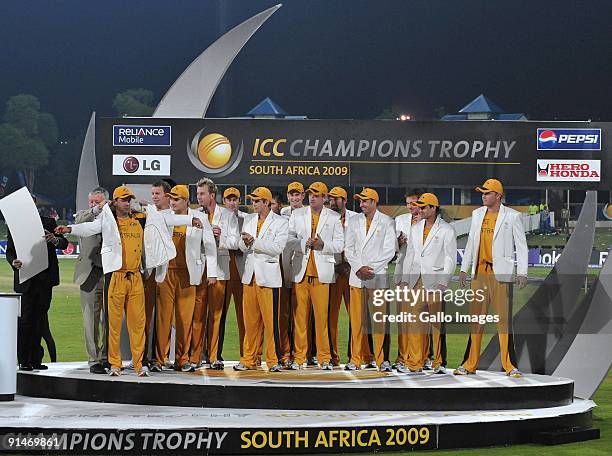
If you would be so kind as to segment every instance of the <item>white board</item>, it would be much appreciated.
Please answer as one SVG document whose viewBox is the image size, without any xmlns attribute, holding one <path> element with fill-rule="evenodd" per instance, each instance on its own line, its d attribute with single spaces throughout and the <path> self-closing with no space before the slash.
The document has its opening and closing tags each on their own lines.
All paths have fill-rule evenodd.
<svg viewBox="0 0 612 456">
<path fill-rule="evenodd" d="M 12 236 L 15 247 L 17 257 L 23 264 L 19 272 L 19 282 L 22 283 L 48 268 L 48 257 L 46 241 L 44 237 L 44 229 L 38 211 L 31 195 L 26 187 L 23 187 L 0 200 L 0 211 L 2 212 Z"/>
</svg>

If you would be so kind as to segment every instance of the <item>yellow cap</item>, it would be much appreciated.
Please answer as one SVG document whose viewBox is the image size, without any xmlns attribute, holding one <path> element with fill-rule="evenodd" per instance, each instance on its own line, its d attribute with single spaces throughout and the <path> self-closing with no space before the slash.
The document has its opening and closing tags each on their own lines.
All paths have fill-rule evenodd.
<svg viewBox="0 0 612 456">
<path fill-rule="evenodd" d="M 440 206 L 438 199 L 435 194 L 431 193 L 423 193 L 416 202 L 412 202 L 411 205 L 422 207 L 429 205 L 435 206 L 438 207 Z"/>
<path fill-rule="evenodd" d="M 113 195 L 113 199 L 122 198 L 135 198 L 135 196 L 133 192 L 126 186 L 119 186 L 114 190 Z"/>
<path fill-rule="evenodd" d="M 235 196 L 238 198 L 240 198 L 240 192 L 237 188 L 233 187 L 230 187 L 226 189 L 223 194 L 223 198 L 226 198 L 230 196 Z"/>
<path fill-rule="evenodd" d="M 341 187 L 338 186 L 333 188 L 329 191 L 328 195 L 335 198 L 336 197 L 341 197 L 347 200 L 348 198 L 346 190 L 345 190 Z"/>
<path fill-rule="evenodd" d="M 316 181 L 318 182 L 314 182 L 307 188 L 306 192 L 317 195 L 325 195 L 328 193 L 328 189 L 326 185 L 322 182 Z"/>
<path fill-rule="evenodd" d="M 182 199 L 189 200 L 189 193 L 188 186 L 186 185 L 175 185 L 171 190 L 169 194 L 168 192 L 168 196 L 173 199 Z"/>
<path fill-rule="evenodd" d="M 303 185 L 299 182 L 293 182 L 289 184 L 287 188 L 287 193 L 291 193 L 293 191 L 300 193 L 304 193 L 304 189 Z"/>
<path fill-rule="evenodd" d="M 505 193 L 504 192 L 502 183 L 496 179 L 487 179 L 481 187 L 476 187 L 476 191 L 483 193 L 494 192 L 501 194 Z"/>
<path fill-rule="evenodd" d="M 272 201 L 272 194 L 270 190 L 268 188 L 264 187 L 259 187 L 254 190 L 248 195 L 246 195 L 246 198 L 250 198 L 251 200 L 256 201 L 263 199 L 270 201 Z"/>
<path fill-rule="evenodd" d="M 361 192 L 357 194 L 354 195 L 354 199 L 364 200 L 371 199 L 377 202 L 379 202 L 379 196 L 377 192 L 373 189 L 369 188 L 363 188 Z"/>
</svg>

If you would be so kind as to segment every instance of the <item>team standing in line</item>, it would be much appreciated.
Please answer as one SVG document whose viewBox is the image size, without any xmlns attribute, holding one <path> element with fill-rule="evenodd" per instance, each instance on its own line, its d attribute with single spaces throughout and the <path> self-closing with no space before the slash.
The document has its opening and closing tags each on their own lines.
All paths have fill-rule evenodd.
<svg viewBox="0 0 612 456">
<path fill-rule="evenodd" d="M 106 315 L 107 336 L 102 338 L 87 320 L 85 330 L 91 372 L 120 375 L 122 366 L 119 339 L 125 311 L 134 368 L 141 376 L 149 376 L 149 370 L 160 372 L 169 360 L 172 324 L 176 330 L 174 369 L 187 372 L 203 368 L 224 369 L 223 350 L 226 316 L 232 298 L 235 304 L 240 346 L 240 361 L 233 369 L 242 371 L 259 368 L 264 351 L 268 371 L 297 370 L 316 363 L 324 371 L 339 366 L 338 321 L 343 299 L 349 316 L 349 351 L 345 370 L 375 367 L 382 371 L 418 374 L 430 366 L 435 373 L 445 373 L 445 335 L 440 323 L 416 322 L 401 326 L 398 332 L 398 354 L 392 366 L 389 356 L 390 334 L 388 323 L 372 321 L 370 305 L 374 291 L 389 288 L 387 269 L 392 259 L 397 258 L 393 286 L 424 290 L 446 290 L 455 268 L 457 243 L 454 228 L 440 217 L 440 204 L 435 194 L 407 195 L 409 213 L 393 219 L 378 210 L 378 192 L 368 187 L 354 196 L 361 208 L 360 214 L 346 209 L 348 194 L 340 186 L 329 190 L 323 182 L 314 182 L 306 189 L 297 181 L 287 187 L 288 206 L 281 209 L 280 198 L 261 186 L 245 196 L 253 202 L 253 214 L 239 212 L 240 191 L 232 187 L 223 192 L 223 206 L 217 204 L 217 185 L 203 177 L 197 184 L 198 211 L 189 207 L 189 187 L 160 180 L 151 186 L 152 205 L 135 212 L 134 195 L 125 185 L 115 189 L 111 203 L 101 187 L 90 192 L 90 209 L 78 214 L 76 225 L 55 228 L 57 234 L 73 233 L 81 237 L 81 246 L 100 245 L 99 264 L 95 264 L 95 247 L 82 251 L 78 262 L 91 262 L 92 280 L 79 276 L 85 320 Z M 520 377 L 515 358 L 510 321 L 515 250 L 519 287 L 527 283 L 527 246 L 519 213 L 501 204 L 503 185 L 493 178 L 476 189 L 483 194 L 483 207 L 475 209 L 459 278 L 464 288 L 469 270 L 473 276 L 472 288 L 487 287 L 484 301 L 470 303 L 470 314 L 485 315 L 489 304 L 501 318 L 498 328 L 503 368 L 509 376 Z M 472 325 L 465 358 L 455 375 L 474 374 L 478 365 L 483 326 Z M 398 310 L 436 313 L 444 310 L 444 302 L 421 293 L 415 303 L 398 302 Z M 101 311 L 101 278 L 104 274 L 107 313 Z M 101 344 L 108 346 L 108 364 Z M 310 204 L 302 206 L 306 193 Z M 387 302 L 381 312 L 390 312 Z"/>
</svg>

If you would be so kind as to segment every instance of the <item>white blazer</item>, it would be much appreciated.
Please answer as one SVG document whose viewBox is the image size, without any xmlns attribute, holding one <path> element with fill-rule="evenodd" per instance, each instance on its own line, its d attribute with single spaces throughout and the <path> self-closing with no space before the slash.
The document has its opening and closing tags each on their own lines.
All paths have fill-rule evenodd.
<svg viewBox="0 0 612 456">
<path fill-rule="evenodd" d="M 323 283 L 335 283 L 335 272 L 334 268 L 336 261 L 334 255 L 343 251 L 344 247 L 344 232 L 338 213 L 328 208 L 322 207 L 315 233 L 323 240 L 324 245 L 322 250 L 313 250 L 315 263 L 319 281 Z M 287 247 L 293 252 L 292 267 L 292 281 L 298 283 L 302 281 L 305 274 L 311 249 L 306 247 L 306 242 L 311 236 L 311 207 L 307 206 L 293 211 L 289 219 L 289 233 Z"/>
<path fill-rule="evenodd" d="M 143 235 L 143 259 L 142 268 L 152 268 L 165 264 L 177 255 L 168 231 L 168 226 L 174 226 L 191 225 L 191 218 L 187 215 L 182 216 L 171 214 L 158 214 L 153 205 L 147 207 L 147 219 Z M 119 270 L 123 264 L 121 236 L 115 218 L 109 206 L 105 205 L 97 218 L 92 221 L 75 225 L 69 225 L 73 234 L 77 236 L 90 236 L 102 233 L 101 255 L 103 271 L 105 274 Z"/>
<path fill-rule="evenodd" d="M 250 284 L 254 275 L 256 284 L 263 287 L 278 288 L 282 287 L 282 281 L 280 263 L 280 255 L 287 244 L 288 230 L 288 220 L 284 217 L 271 212 L 267 216 L 257 236 L 257 223 L 259 215 L 255 213 L 247 215 L 244 220 L 243 231 L 253 236 L 255 240 L 249 249 L 240 237 L 239 247 L 245 255 L 244 268 L 242 279 L 242 284 Z"/>
<path fill-rule="evenodd" d="M 212 232 L 212 229 L 205 214 L 199 211 L 195 211 L 189 208 L 188 215 L 191 218 L 195 217 L 199 218 L 203 225 L 203 230 L 189 225 L 186 230 L 185 249 L 186 264 L 189 274 L 191 285 L 200 285 L 204 271 L 204 264 L 206 268 L 207 277 L 217 277 L 216 246 L 215 239 Z M 168 267 L 168 262 L 156 268 L 156 282 L 161 283 L 165 279 Z"/>
<path fill-rule="evenodd" d="M 412 228 L 411 243 L 414 254 L 409 273 L 408 286 L 413 288 L 420 276 L 426 289 L 433 290 L 439 285 L 447 286 L 455 270 L 457 254 L 456 232 L 451 225 L 438 216 L 428 235 L 427 239 L 423 243 L 423 236 L 425 225 L 425 220 L 418 221 Z"/>
<path fill-rule="evenodd" d="M 284 283 L 285 288 L 292 288 L 293 280 L 292 262 L 293 256 L 293 252 L 291 248 L 287 245 L 284 250 L 281 256 L 283 277 Z M 281 209 L 281 216 L 286 217 L 288 221 L 292 212 L 291 206 L 286 206 Z"/>
<path fill-rule="evenodd" d="M 240 254 L 236 256 L 236 263 L 238 272 L 241 277 L 244 270 L 244 264 L 245 258 L 241 251 L 237 248 L 231 250 L 235 250 Z M 244 220 L 248 213 L 243 212 L 239 210 L 236 215 L 238 224 L 238 241 L 240 238 L 240 234 L 242 231 Z"/>
<path fill-rule="evenodd" d="M 360 213 L 350 218 L 345 239 L 345 256 L 351 267 L 349 282 L 350 286 L 361 288 L 383 288 L 388 286 L 386 278 L 388 264 L 395 255 L 395 248 L 396 238 L 394 220 L 377 210 L 372 220 L 370 228 L 366 235 L 366 215 Z M 356 272 L 363 266 L 370 266 L 376 275 L 374 279 L 363 281 L 357 277 Z"/>
<path fill-rule="evenodd" d="M 396 240 L 395 246 L 397 254 L 396 265 L 394 273 L 395 284 L 398 284 L 402 282 L 407 282 L 410 269 L 414 255 L 414 249 L 412 243 L 412 214 L 410 213 L 400 215 L 395 218 Z M 406 237 L 406 244 L 399 246 L 399 243 L 397 239 L 401 233 L 404 233 Z"/>
<path fill-rule="evenodd" d="M 221 233 L 217 247 L 217 266 L 218 264 L 217 277 L 220 280 L 229 280 L 230 276 L 230 259 L 229 250 L 237 250 L 240 237 L 239 225 L 237 216 L 231 210 L 216 204 L 211 225 L 217 226 L 221 229 Z"/>
<path fill-rule="evenodd" d="M 343 231 L 346 237 L 346 231 L 348 227 L 349 219 L 355 215 L 359 213 L 346 209 L 344 222 Z M 337 253 L 334 255 L 336 264 L 340 264 L 344 262 L 345 260 L 344 255 L 344 251 L 340 253 Z"/>
<path fill-rule="evenodd" d="M 519 212 L 501 204 L 494 230 L 492 250 L 493 258 L 493 269 L 497 280 L 501 282 L 512 282 L 514 271 L 514 253 L 516 249 L 517 267 L 516 271 L 518 275 L 527 276 L 528 268 L 528 249 L 524 230 Z M 487 208 L 483 206 L 472 211 L 472 217 L 469 235 L 461 266 L 461 272 L 467 272 L 471 268 L 471 274 L 475 275 L 479 252 L 481 227 Z"/>
</svg>

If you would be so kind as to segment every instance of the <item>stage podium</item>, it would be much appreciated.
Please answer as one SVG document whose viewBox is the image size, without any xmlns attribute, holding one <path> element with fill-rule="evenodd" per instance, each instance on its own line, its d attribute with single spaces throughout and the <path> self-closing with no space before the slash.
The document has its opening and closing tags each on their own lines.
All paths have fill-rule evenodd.
<svg viewBox="0 0 612 456">
<path fill-rule="evenodd" d="M 13 293 L 0 293 L 0 401 L 13 401 L 16 393 L 17 363 L 17 321 L 20 311 L 21 294 Z"/>
</svg>

